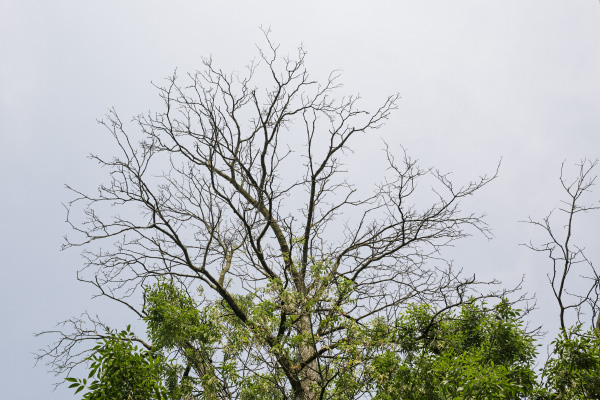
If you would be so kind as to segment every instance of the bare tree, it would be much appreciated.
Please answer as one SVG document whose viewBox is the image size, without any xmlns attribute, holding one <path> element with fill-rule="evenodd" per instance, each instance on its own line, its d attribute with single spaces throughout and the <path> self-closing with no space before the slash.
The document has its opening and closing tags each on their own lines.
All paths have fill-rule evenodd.
<svg viewBox="0 0 600 400">
<path fill-rule="evenodd" d="M 390 164 L 387 173 L 366 197 L 352 183 L 342 161 L 354 137 L 379 129 L 396 107 L 398 95 L 389 96 L 380 107 L 368 112 L 360 108 L 358 96 L 335 98 L 339 75 L 333 72 L 323 84 L 311 79 L 304 66 L 306 52 L 300 47 L 294 57 L 282 57 L 267 35 L 267 50 L 259 50 L 259 62 L 250 64 L 244 74 L 222 72 L 210 59 L 204 60 L 204 71 L 189 75 L 185 84 L 174 74 L 164 87 L 157 87 L 164 104 L 164 111 L 135 117 L 137 129 L 128 128 L 113 109 L 102 122 L 119 146 L 119 155 L 112 158 L 92 157 L 111 173 L 109 182 L 100 186 L 96 195 L 72 189 L 77 196 L 68 206 L 68 221 L 79 238 L 66 240 L 65 248 L 83 246 L 86 265 L 78 277 L 96 287 L 99 295 L 121 303 L 145 319 L 143 288 L 164 276 L 204 304 L 221 304 L 251 340 L 238 356 L 237 368 L 240 375 L 265 379 L 280 392 L 281 398 L 320 399 L 347 391 L 348 399 L 360 396 L 359 389 L 345 388 L 336 381 L 349 371 L 358 371 L 367 352 L 350 351 L 370 341 L 356 333 L 381 318 L 390 321 L 410 303 L 425 302 L 439 305 L 439 313 L 466 302 L 478 283 L 474 277 L 464 277 L 440 256 L 441 249 L 477 230 L 487 236 L 490 232 L 481 215 L 462 212 L 460 202 L 495 178 L 496 173 L 459 186 L 438 170 L 421 169 L 412 158 L 385 147 L 382 154 Z M 201 377 L 210 370 L 218 380 L 217 398 L 238 398 L 240 389 L 219 368 L 225 361 L 217 356 L 192 361 L 190 354 L 201 350 L 192 343 L 182 343 L 180 355 L 189 361 L 187 372 Z M 101 332 L 77 326 L 73 334 L 39 356 L 50 360 L 57 372 L 68 372 L 76 363 L 68 352 L 73 344 L 101 337 Z M 253 311 L 257 303 L 274 305 L 266 315 Z M 255 80 L 269 78 L 268 90 L 253 87 Z M 109 246 L 101 248 L 92 245 L 98 241 Z M 197 293 L 198 286 L 206 289 L 202 295 Z"/>
<path fill-rule="evenodd" d="M 547 253 L 552 263 L 552 270 L 547 276 L 559 309 L 559 319 L 561 331 L 565 332 L 567 326 L 565 319 L 567 310 L 573 310 L 579 324 L 584 313 L 583 307 L 587 305 L 593 326 L 598 314 L 598 304 L 600 293 L 600 277 L 591 261 L 585 256 L 584 249 L 573 242 L 575 223 L 575 219 L 577 215 L 600 209 L 599 205 L 584 202 L 583 197 L 591 191 L 597 177 L 593 172 L 599 161 L 583 159 L 577 166 L 578 174 L 573 180 L 565 176 L 565 166 L 564 161 L 561 167 L 560 180 L 566 199 L 561 201 L 561 205 L 558 209 L 562 216 L 562 228 L 554 222 L 554 210 L 550 212 L 540 222 L 529 218 L 526 222 L 542 229 L 547 239 L 539 244 L 530 243 L 524 245 L 534 251 Z M 600 332 L 600 317 L 596 323 L 596 327 Z"/>
</svg>

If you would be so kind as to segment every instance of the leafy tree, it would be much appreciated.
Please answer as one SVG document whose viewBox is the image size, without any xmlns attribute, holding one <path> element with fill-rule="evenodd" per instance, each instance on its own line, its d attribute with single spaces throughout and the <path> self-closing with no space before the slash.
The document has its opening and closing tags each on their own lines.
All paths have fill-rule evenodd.
<svg viewBox="0 0 600 400">
<path fill-rule="evenodd" d="M 72 329 L 58 330 L 59 340 L 40 354 L 58 374 L 74 375 L 78 364 L 92 363 L 88 379 L 69 378 L 77 391 L 87 389 L 86 398 L 196 399 L 351 399 L 365 398 L 513 399 L 531 394 L 535 378 L 530 366 L 534 356 L 533 339 L 521 328 L 520 315 L 505 299 L 487 310 L 482 299 L 504 299 L 510 290 L 471 297 L 484 282 L 462 275 L 440 257 L 442 249 L 474 231 L 489 234 L 481 215 L 461 211 L 461 201 L 492 181 L 496 174 L 458 185 L 436 169 L 422 169 L 407 154 L 384 147 L 382 158 L 388 161 L 387 174 L 371 188 L 355 188 L 343 163 L 355 137 L 380 129 L 396 106 L 398 95 L 388 97 L 379 108 L 367 111 L 359 107 L 359 96 L 335 98 L 340 86 L 334 72 L 322 84 L 310 77 L 304 66 L 306 53 L 301 47 L 295 56 L 282 56 L 266 34 L 268 45 L 244 73 L 226 74 L 207 59 L 203 71 L 190 75 L 184 84 L 175 74 L 158 90 L 165 109 L 134 118 L 137 128 L 130 128 L 112 109 L 103 123 L 116 142 L 118 155 L 92 157 L 109 172 L 109 179 L 93 194 L 71 189 L 76 197 L 68 206 L 68 220 L 77 237 L 66 239 L 65 248 L 84 247 L 85 266 L 77 278 L 131 311 L 147 326 L 146 336 L 127 331 L 115 334 L 98 317 L 72 318 L 64 323 Z M 553 363 L 548 370 L 549 388 L 553 383 Z"/>
<path fill-rule="evenodd" d="M 368 364 L 371 353 L 362 347 L 371 322 L 397 315 L 411 303 L 428 302 L 449 309 L 464 303 L 470 286 L 479 283 L 472 277 L 463 277 L 439 258 L 440 249 L 469 234 L 469 227 L 486 234 L 488 228 L 479 215 L 461 212 L 460 200 L 477 192 L 496 175 L 457 185 L 440 171 L 419 168 L 414 160 L 385 148 L 382 156 L 388 160 L 390 173 L 369 191 L 354 187 L 342 163 L 354 137 L 380 128 L 396 106 L 397 94 L 386 98 L 380 107 L 368 112 L 360 108 L 358 96 L 334 98 L 339 86 L 335 72 L 323 84 L 312 79 L 304 68 L 305 52 L 301 47 L 295 57 L 281 57 L 269 39 L 266 51 L 260 51 L 260 63 L 251 64 L 245 74 L 227 74 L 205 59 L 205 70 L 191 75 L 183 86 L 175 75 L 159 91 L 165 107 L 162 112 L 137 116 L 137 131 L 127 127 L 113 110 L 103 122 L 116 141 L 120 154 L 108 158 L 92 157 L 110 172 L 110 179 L 93 195 L 72 189 L 77 197 L 70 203 L 68 219 L 79 238 L 68 239 L 65 247 L 84 246 L 86 265 L 79 278 L 95 286 L 101 295 L 123 304 L 147 322 L 152 345 L 174 351 L 198 383 L 196 391 L 219 398 L 236 398 L 267 387 L 272 398 L 318 399 L 323 397 L 354 398 L 364 392 L 364 385 L 348 383 Z M 74 332 L 62 335 L 62 345 L 49 352 L 57 372 L 68 373 L 79 362 L 68 354 L 72 346 L 99 338 L 98 329 L 84 328 L 82 321 L 73 320 Z M 170 285 L 147 289 L 156 279 L 167 279 Z M 432 193 L 418 190 L 419 181 L 434 189 Z M 235 337 L 219 335 L 218 329 L 235 332 Z M 102 321 L 93 318 L 94 327 L 104 328 Z M 113 246 L 94 247 L 100 241 Z M 253 83 L 261 79 L 262 90 Z M 146 308 L 139 307 L 145 295 Z"/>
</svg>

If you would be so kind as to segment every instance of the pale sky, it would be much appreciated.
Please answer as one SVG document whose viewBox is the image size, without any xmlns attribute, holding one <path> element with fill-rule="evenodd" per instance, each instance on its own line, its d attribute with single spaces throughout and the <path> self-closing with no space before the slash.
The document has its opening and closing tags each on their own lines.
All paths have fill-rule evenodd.
<svg viewBox="0 0 600 400">
<path fill-rule="evenodd" d="M 540 236 L 519 221 L 528 217 L 541 218 L 561 200 L 558 177 L 563 160 L 570 166 L 584 157 L 600 158 L 600 4 L 595 0 L 484 0 L 308 1 L 299 2 L 257 1 L 56 1 L 0 0 L 0 172 L 3 191 L 0 197 L 1 249 L 0 312 L 3 328 L 0 341 L 2 392 L 6 399 L 65 399 L 73 395 L 65 386 L 51 392 L 55 380 L 42 365 L 33 369 L 33 352 L 50 342 L 48 338 L 33 338 L 33 334 L 87 309 L 123 328 L 127 317 L 103 301 L 90 301 L 91 289 L 76 282 L 75 273 L 83 264 L 77 250 L 59 252 L 63 234 L 69 233 L 62 204 L 71 198 L 63 184 L 91 190 L 104 179 L 106 173 L 85 157 L 91 152 L 110 151 L 113 142 L 96 122 L 113 105 L 124 119 L 160 106 L 152 81 L 159 83 L 177 68 L 185 74 L 201 67 L 201 57 L 211 56 L 225 70 L 242 69 L 256 54 L 256 45 L 264 42 L 258 26 L 271 26 L 273 40 L 291 50 L 302 42 L 308 52 L 308 70 L 317 78 L 325 78 L 330 70 L 342 69 L 343 93 L 360 93 L 366 109 L 378 106 L 388 94 L 401 93 L 399 108 L 379 133 L 391 146 L 402 146 L 424 166 L 434 166 L 453 175 L 459 182 L 494 170 L 501 157 L 500 177 L 464 205 L 466 209 L 485 213 L 496 237 L 490 241 L 478 236 L 465 240 L 448 253 L 457 265 L 484 278 L 498 277 L 509 287 L 525 275 L 525 291 L 538 294 L 540 310 L 530 315 L 531 322 L 552 331 L 558 321 L 545 276 L 550 266 L 544 257 L 528 251 L 518 244 Z M 576 242 L 588 247 L 588 258 L 600 265 L 599 235 L 600 215 L 585 215 L 576 222 Z M 361 151 L 352 167 L 358 184 L 371 180 L 368 168 L 380 158 L 381 141 L 365 136 L 355 147 Z M 600 188 L 589 201 L 600 201 Z"/>
</svg>

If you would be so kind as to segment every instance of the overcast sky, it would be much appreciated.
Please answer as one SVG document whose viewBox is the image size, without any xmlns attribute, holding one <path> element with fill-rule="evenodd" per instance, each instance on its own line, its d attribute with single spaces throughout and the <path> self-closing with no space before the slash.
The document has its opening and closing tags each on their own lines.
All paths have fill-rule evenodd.
<svg viewBox="0 0 600 400">
<path fill-rule="evenodd" d="M 77 251 L 59 252 L 62 236 L 69 232 L 62 203 L 71 199 L 63 184 L 90 189 L 103 180 L 105 173 L 86 157 L 89 152 L 110 151 L 112 142 L 96 121 L 113 105 L 125 119 L 160 105 L 151 81 L 159 83 L 176 68 L 186 73 L 200 67 L 202 57 L 209 56 L 226 70 L 241 69 L 256 55 L 255 43 L 264 43 L 259 26 L 271 26 L 273 40 L 290 50 L 302 42 L 308 52 L 308 66 L 314 77 L 326 77 L 330 70 L 343 69 L 344 93 L 360 93 L 367 108 L 378 106 L 388 94 L 401 93 L 399 107 L 380 134 L 393 146 L 403 145 L 421 164 L 453 172 L 459 182 L 493 170 L 502 157 L 500 177 L 464 206 L 471 210 L 486 213 L 496 238 L 490 241 L 476 236 L 461 243 L 450 253 L 456 264 L 485 278 L 497 277 L 509 287 L 525 275 L 525 290 L 538 293 L 540 309 L 530 320 L 551 330 L 557 321 L 545 277 L 549 265 L 544 258 L 518 246 L 537 233 L 519 222 L 530 215 L 539 219 L 561 199 L 558 178 L 561 162 L 571 165 L 583 158 L 600 158 L 600 3 L 596 0 L 483 0 L 309 1 L 295 2 L 273 1 L 48 1 L 0 0 L 0 222 L 1 277 L 0 286 L 1 350 L 0 374 L 4 399 L 65 399 L 73 395 L 64 386 L 52 393 L 53 378 L 42 365 L 33 369 L 33 351 L 49 343 L 49 339 L 32 338 L 34 332 L 53 327 L 56 322 L 87 310 L 101 314 L 114 312 L 106 303 L 89 301 L 91 291 L 75 281 L 75 272 L 83 263 Z M 576 240 L 589 248 L 588 256 L 600 266 L 599 215 L 588 215 L 577 220 Z M 382 141 L 363 138 L 357 145 L 362 163 L 353 165 L 357 182 L 369 181 L 368 167 L 378 159 Z M 600 189 L 589 200 L 600 200 Z"/>
</svg>

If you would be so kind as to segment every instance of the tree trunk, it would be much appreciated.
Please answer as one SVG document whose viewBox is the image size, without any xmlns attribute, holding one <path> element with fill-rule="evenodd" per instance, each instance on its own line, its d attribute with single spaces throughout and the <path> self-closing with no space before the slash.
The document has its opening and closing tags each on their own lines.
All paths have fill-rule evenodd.
<svg viewBox="0 0 600 400">
<path fill-rule="evenodd" d="M 319 376 L 317 368 L 317 361 L 313 360 L 304 367 L 300 373 L 301 389 L 301 393 L 296 394 L 296 400 L 317 400 L 319 396 L 318 380 Z M 299 349 L 300 360 L 303 365 L 315 355 L 315 347 L 313 341 L 311 321 L 309 315 L 305 314 L 300 317 L 298 324 L 299 333 L 304 339 Z"/>
</svg>

